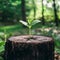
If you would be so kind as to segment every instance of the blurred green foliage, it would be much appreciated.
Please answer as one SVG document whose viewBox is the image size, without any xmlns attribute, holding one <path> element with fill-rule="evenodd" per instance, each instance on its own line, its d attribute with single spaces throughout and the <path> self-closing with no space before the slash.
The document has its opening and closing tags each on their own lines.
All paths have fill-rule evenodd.
<svg viewBox="0 0 60 60">
<path fill-rule="evenodd" d="M 2 22 L 3 23 L 4 22 L 4 24 L 6 23 L 6 24 L 9 24 L 10 23 L 10 24 L 12 24 L 20 21 L 19 20 L 21 20 L 22 19 L 22 12 L 21 12 L 21 0 L 9 0 L 7 1 L 7 0 L 2 0 L 0 1 L 0 15 L 2 15 L 0 16 L 0 22 Z M 34 0 L 33 2 L 32 0 L 25 0 L 25 4 L 26 4 L 26 17 L 28 19 L 30 17 L 33 19 L 35 18 L 35 19 L 40 19 L 41 20 L 41 17 L 42 17 L 42 0 L 39 1 L 39 0 Z M 46 22 L 49 22 L 50 21 L 51 22 L 51 21 L 54 21 L 54 12 L 53 12 L 53 4 L 52 3 L 53 1 L 51 0 L 48 1 L 47 0 L 43 2 L 44 3 L 44 17 Z M 58 4 L 59 0 L 56 0 L 56 8 L 57 8 L 57 14 L 59 19 L 60 19 L 60 15 L 59 14 L 60 14 L 60 7 L 59 7 L 60 5 Z M 9 23 L 8 22 L 9 22 Z"/>
<path fill-rule="evenodd" d="M 22 19 L 21 4 L 21 0 L 0 0 L 0 60 L 4 60 L 3 59 L 2 55 L 4 54 L 4 46 L 6 41 L 9 37 L 14 36 L 26 34 L 28 34 L 28 29 L 19 23 L 19 19 L 20 21 Z M 60 33 L 59 32 L 57 33 L 54 32 L 54 29 L 58 31 L 59 29 L 60 31 L 60 24 L 56 29 L 55 23 L 52 22 L 54 22 L 54 18 L 53 5 L 53 0 L 45 0 L 47 1 L 43 2 L 44 6 L 44 17 L 46 24 L 44 25 L 43 26 L 41 22 L 35 26 L 33 26 L 32 30 L 32 34 L 40 35 L 49 36 L 53 38 L 55 43 L 55 49 L 59 54 L 60 52 Z M 34 20 L 35 19 L 42 20 L 42 0 L 25 0 L 26 8 L 26 16 L 27 20 L 30 18 Z M 57 15 L 58 15 L 59 21 L 60 23 L 60 2 L 59 4 L 60 1 L 59 0 L 55 0 L 56 2 Z M 8 25 L 9 26 L 4 26 L 4 25 Z M 48 28 L 47 30 L 45 29 Z M 49 29 L 50 28 L 52 29 Z"/>
</svg>

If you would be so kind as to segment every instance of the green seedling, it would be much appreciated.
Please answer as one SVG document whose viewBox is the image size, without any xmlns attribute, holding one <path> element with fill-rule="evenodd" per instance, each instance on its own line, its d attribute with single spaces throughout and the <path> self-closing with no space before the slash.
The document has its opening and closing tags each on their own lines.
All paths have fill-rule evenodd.
<svg viewBox="0 0 60 60">
<path fill-rule="evenodd" d="M 26 22 L 22 20 L 20 20 L 21 23 L 27 27 L 28 27 L 30 37 L 32 34 L 32 27 L 41 21 L 39 20 L 27 20 L 27 22 Z"/>
</svg>

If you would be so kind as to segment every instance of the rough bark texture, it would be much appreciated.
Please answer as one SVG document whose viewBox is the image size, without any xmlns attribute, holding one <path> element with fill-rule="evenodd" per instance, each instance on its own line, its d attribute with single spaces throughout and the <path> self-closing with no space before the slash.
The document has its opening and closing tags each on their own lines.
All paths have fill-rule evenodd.
<svg viewBox="0 0 60 60">
<path fill-rule="evenodd" d="M 32 36 L 34 37 L 30 39 L 29 36 L 15 36 L 17 37 L 12 37 L 8 39 L 5 45 L 5 59 L 3 60 L 54 60 L 54 44 L 53 39 L 49 37 L 39 36 Z"/>
</svg>

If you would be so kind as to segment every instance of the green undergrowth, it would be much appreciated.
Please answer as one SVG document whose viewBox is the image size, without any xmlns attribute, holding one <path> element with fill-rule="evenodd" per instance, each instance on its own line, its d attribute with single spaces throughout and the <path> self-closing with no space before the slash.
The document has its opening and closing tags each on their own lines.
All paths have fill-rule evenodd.
<svg viewBox="0 0 60 60">
<path fill-rule="evenodd" d="M 4 50 L 4 42 L 5 40 L 7 40 L 7 38 L 9 38 L 10 36 L 15 36 L 15 35 L 24 35 L 24 34 L 28 34 L 28 29 L 24 26 L 22 24 L 10 25 L 10 26 L 2 26 L 0 27 L 0 40 L 4 41 L 1 43 L 2 44 L 0 48 L 2 48 L 0 49 L 2 51 Z M 55 41 L 55 49 L 57 51 L 57 53 L 59 53 L 60 54 L 60 33 L 59 34 L 55 34 L 53 32 L 54 27 L 55 29 L 60 30 L 60 27 L 56 27 L 56 26 L 49 26 L 47 24 L 43 26 L 43 25 L 40 25 L 40 24 L 36 25 L 36 26 L 33 26 L 32 30 L 33 30 L 32 33 L 36 33 L 38 35 L 50 36 L 54 38 L 54 41 Z M 53 28 L 49 30 L 49 32 L 46 31 L 44 29 L 46 29 L 46 28 Z M 3 58 L 0 56 L 0 60 Z M 41 30 L 43 30 L 41 31 Z M 54 35 L 52 36 L 52 35 Z M 2 49 L 2 50 L 1 49 Z"/>
</svg>

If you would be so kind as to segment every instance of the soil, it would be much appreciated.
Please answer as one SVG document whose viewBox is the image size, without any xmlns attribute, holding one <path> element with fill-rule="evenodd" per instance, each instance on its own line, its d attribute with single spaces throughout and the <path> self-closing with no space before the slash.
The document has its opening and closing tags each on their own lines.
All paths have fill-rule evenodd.
<svg viewBox="0 0 60 60">
<path fill-rule="evenodd" d="M 54 60 L 60 60 L 60 54 L 56 53 L 54 53 Z"/>
</svg>

